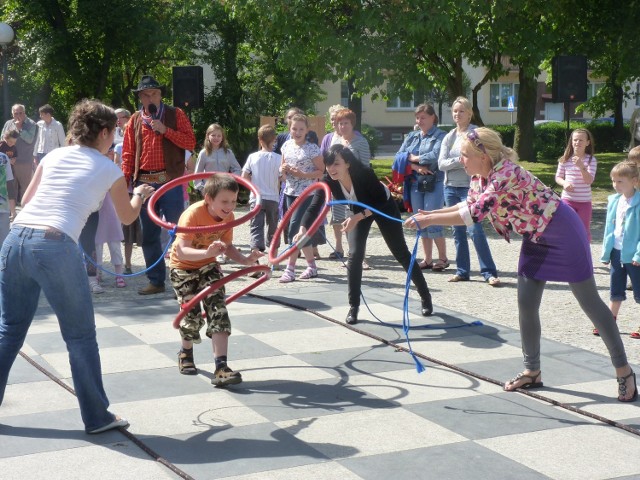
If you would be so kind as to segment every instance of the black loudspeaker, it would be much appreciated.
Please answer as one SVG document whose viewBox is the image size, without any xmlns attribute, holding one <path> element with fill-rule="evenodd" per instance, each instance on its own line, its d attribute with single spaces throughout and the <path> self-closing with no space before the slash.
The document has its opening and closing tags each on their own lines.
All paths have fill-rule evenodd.
<svg viewBox="0 0 640 480">
<path fill-rule="evenodd" d="M 583 102 L 587 100 L 587 58 L 584 56 L 555 56 L 552 61 L 552 98 L 554 102 Z"/>
<path fill-rule="evenodd" d="M 172 79 L 173 105 L 177 107 L 193 109 L 203 107 L 204 101 L 203 70 L 202 66 L 177 66 L 172 68 Z"/>
</svg>

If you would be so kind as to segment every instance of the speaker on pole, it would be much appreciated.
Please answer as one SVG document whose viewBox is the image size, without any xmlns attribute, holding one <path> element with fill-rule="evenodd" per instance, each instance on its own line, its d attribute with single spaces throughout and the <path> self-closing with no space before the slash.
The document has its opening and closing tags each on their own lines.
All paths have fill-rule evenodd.
<svg viewBox="0 0 640 480">
<path fill-rule="evenodd" d="M 172 79 L 173 105 L 177 107 L 190 109 L 203 107 L 204 101 L 203 70 L 202 66 L 176 66 L 172 68 Z"/>
<path fill-rule="evenodd" d="M 564 102 L 583 102 L 587 100 L 587 58 L 584 56 L 555 56 L 552 61 L 552 100 L 557 103 Z"/>
</svg>

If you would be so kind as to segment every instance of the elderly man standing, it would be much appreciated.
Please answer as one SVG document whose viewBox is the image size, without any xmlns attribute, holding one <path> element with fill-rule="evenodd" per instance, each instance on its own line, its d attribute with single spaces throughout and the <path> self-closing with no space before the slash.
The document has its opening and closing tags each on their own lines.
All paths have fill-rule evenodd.
<svg viewBox="0 0 640 480">
<path fill-rule="evenodd" d="M 185 150 L 193 150 L 196 142 L 194 133 L 188 117 L 181 109 L 169 106 L 161 101 L 166 87 L 159 84 L 152 75 L 144 75 L 134 93 L 139 97 L 142 108 L 133 114 L 126 127 L 122 151 L 122 169 L 126 180 L 135 186 L 145 183 L 157 189 L 170 180 L 182 176 L 185 170 Z M 138 291 L 141 296 L 165 292 L 166 269 L 161 241 L 161 229 L 150 218 L 145 204 L 140 213 L 143 240 L 142 247 L 147 268 L 160 259 L 159 263 L 146 273 L 150 283 Z M 184 208 L 182 185 L 178 185 L 165 193 L 156 203 L 156 211 L 160 217 L 164 216 L 168 222 L 177 223 Z"/>
<path fill-rule="evenodd" d="M 37 132 L 37 126 L 35 122 L 26 116 L 25 106 L 21 104 L 16 104 L 12 106 L 12 113 L 13 119 L 7 121 L 2 130 L 1 136 L 3 137 L 5 132 L 13 130 L 17 131 L 19 135 L 16 145 L 16 160 L 13 166 L 14 183 L 16 190 L 16 202 L 20 204 L 24 193 L 32 178 L 34 170 L 33 149 L 33 145 Z"/>
</svg>

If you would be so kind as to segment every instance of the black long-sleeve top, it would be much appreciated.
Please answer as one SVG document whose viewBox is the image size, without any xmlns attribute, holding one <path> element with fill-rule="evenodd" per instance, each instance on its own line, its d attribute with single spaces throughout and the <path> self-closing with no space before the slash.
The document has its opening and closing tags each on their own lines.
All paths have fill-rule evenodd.
<svg viewBox="0 0 640 480">
<path fill-rule="evenodd" d="M 387 196 L 387 190 L 377 177 L 372 168 L 364 168 L 351 169 L 351 177 L 357 201 L 378 210 L 382 211 L 389 200 Z M 307 229 L 318 216 L 322 208 L 326 202 L 323 190 L 317 190 L 314 194 L 310 205 L 302 220 L 301 224 Z M 346 199 L 339 182 L 333 179 L 326 173 L 320 181 L 328 184 L 335 200 L 344 200 Z M 359 213 L 366 209 L 358 205 L 351 205 L 353 212 Z"/>
</svg>

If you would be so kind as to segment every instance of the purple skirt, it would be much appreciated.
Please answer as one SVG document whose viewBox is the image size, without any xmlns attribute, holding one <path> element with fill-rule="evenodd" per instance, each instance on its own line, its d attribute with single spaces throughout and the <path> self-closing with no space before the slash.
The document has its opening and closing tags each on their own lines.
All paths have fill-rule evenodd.
<svg viewBox="0 0 640 480">
<path fill-rule="evenodd" d="M 518 275 L 536 280 L 565 282 L 574 283 L 586 280 L 593 276 L 593 266 L 590 245 L 588 241 L 584 225 L 575 211 L 563 203 L 560 203 L 550 222 L 539 239 L 538 244 L 523 238 L 518 268 Z"/>
</svg>

